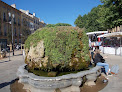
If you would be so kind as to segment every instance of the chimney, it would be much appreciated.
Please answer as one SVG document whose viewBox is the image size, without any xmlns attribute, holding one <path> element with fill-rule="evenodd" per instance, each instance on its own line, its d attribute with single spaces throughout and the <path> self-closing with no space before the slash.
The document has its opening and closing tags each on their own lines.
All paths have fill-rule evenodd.
<svg viewBox="0 0 122 92">
<path fill-rule="evenodd" d="M 29 10 L 28 11 L 27 9 L 26 14 L 29 15 Z"/>
<path fill-rule="evenodd" d="M 33 17 L 34 16 L 37 14 L 33 13 Z"/>
<path fill-rule="evenodd" d="M 16 5 L 14 4 L 10 5 L 14 8 L 16 8 Z"/>
</svg>

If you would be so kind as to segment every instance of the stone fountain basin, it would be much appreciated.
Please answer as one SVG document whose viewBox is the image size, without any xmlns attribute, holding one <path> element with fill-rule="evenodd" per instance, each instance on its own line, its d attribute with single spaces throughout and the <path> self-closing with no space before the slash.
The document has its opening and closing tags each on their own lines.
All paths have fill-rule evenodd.
<svg viewBox="0 0 122 92">
<path fill-rule="evenodd" d="M 68 74 L 56 77 L 48 77 L 38 76 L 32 73 L 29 73 L 25 68 L 26 64 L 25 64 L 21 66 L 20 66 L 18 70 L 17 75 L 19 78 L 19 82 L 21 83 L 31 85 L 29 86 L 36 88 L 34 89 L 47 90 L 49 91 L 42 91 L 45 92 L 55 92 L 50 90 L 54 89 L 52 90 L 54 90 L 58 88 L 60 89 L 65 88 L 72 86 L 78 87 L 79 89 L 79 86 L 82 84 L 83 78 L 85 75 L 87 79 L 87 81 L 86 81 L 88 85 L 89 83 L 93 82 L 91 85 L 95 85 L 93 84 L 94 82 L 97 78 L 101 73 L 101 66 L 95 66 L 95 67 L 90 69 L 90 70 L 83 71 L 76 73 Z M 37 92 L 35 91 L 30 91 L 33 92 Z M 63 92 L 65 91 L 60 91 Z M 81 91 L 76 91 L 79 92 Z M 72 89 L 71 91 L 73 91 Z M 42 92 L 41 90 L 40 92 Z"/>
</svg>

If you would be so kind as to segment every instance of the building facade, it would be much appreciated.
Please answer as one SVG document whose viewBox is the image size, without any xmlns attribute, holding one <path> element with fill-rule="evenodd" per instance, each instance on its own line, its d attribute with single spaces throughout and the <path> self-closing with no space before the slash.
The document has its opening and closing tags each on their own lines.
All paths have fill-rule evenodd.
<svg viewBox="0 0 122 92">
<path fill-rule="evenodd" d="M 44 23 L 44 21 L 40 21 L 39 24 L 39 28 L 40 28 L 44 27 L 48 24 Z"/>
<path fill-rule="evenodd" d="M 44 27 L 44 24 L 46 23 L 42 23 L 41 25 L 43 26 L 40 26 L 40 19 L 41 18 L 37 18 L 35 13 L 32 14 L 28 11 L 30 10 L 25 10 L 19 9 L 21 10 L 16 9 L 16 5 L 15 4 L 11 5 L 9 5 L 4 2 L 0 0 L 0 46 L 1 44 L 2 48 L 6 48 L 7 44 L 11 44 L 12 42 L 12 36 L 13 38 L 13 42 L 16 47 L 17 44 L 21 44 L 24 43 L 28 36 L 29 35 L 41 27 Z M 12 34 L 12 29 L 13 31 L 13 37 Z"/>
<path fill-rule="evenodd" d="M 22 20 L 22 24 L 23 28 L 28 28 L 26 29 L 30 30 L 31 34 L 32 33 L 36 30 L 39 29 L 39 24 L 40 18 L 37 18 L 35 13 L 32 14 L 28 11 L 30 10 L 24 10 L 20 9 L 21 13 L 22 12 L 21 16 Z"/>
<path fill-rule="evenodd" d="M 0 43 L 2 47 L 2 48 L 7 46 L 7 44 L 11 44 L 12 40 L 12 28 L 13 30 L 13 41 L 15 44 L 19 43 L 19 42 L 21 38 L 20 36 L 21 32 L 21 12 L 17 10 L 15 5 L 13 5 L 11 6 L 1 1 L 0 2 Z"/>
<path fill-rule="evenodd" d="M 108 29 L 106 30 L 110 33 L 117 32 L 122 32 L 122 25 L 118 26 L 114 28 Z"/>
</svg>

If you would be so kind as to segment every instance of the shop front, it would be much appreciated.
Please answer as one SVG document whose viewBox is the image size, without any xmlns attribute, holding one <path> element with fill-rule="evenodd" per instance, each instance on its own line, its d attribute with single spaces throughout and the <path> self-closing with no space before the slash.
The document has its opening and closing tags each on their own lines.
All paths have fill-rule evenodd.
<svg viewBox="0 0 122 92">
<path fill-rule="evenodd" d="M 103 53 L 110 54 L 118 55 L 122 56 L 122 32 L 114 32 L 112 33 L 111 33 L 100 35 L 98 37 L 103 39 L 102 43 L 101 44 L 100 48 Z"/>
</svg>

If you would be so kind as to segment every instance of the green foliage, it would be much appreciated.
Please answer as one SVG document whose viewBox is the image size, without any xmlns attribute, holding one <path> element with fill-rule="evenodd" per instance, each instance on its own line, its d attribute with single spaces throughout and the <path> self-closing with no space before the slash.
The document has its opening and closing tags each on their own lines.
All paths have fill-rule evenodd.
<svg viewBox="0 0 122 92">
<path fill-rule="evenodd" d="M 111 28 L 114 27 L 122 25 L 122 12 L 121 14 L 122 10 L 122 0 L 102 0 L 100 1 L 104 4 L 102 5 L 98 5 L 98 6 L 93 8 L 86 16 L 86 14 L 82 17 L 80 14 L 78 17 L 75 21 L 74 24 L 79 27 L 82 28 L 86 28 L 87 33 L 88 32 L 97 31 L 99 30 L 100 31 L 104 30 L 103 31 Z"/>
<path fill-rule="evenodd" d="M 102 3 L 104 3 L 103 7 L 104 5 L 104 7 L 109 9 L 109 13 L 111 14 L 107 14 L 107 16 L 105 18 L 105 23 L 106 23 L 110 22 L 108 26 L 111 28 L 117 26 L 122 25 L 122 0 L 101 0 Z"/>
<path fill-rule="evenodd" d="M 89 46 L 88 43 L 89 45 L 88 38 L 86 35 L 85 31 L 83 31 L 82 35 L 82 39 L 81 39 L 83 43 L 82 44 L 83 46 L 82 51 L 83 53 L 82 54 L 86 61 L 90 61 L 88 60 L 90 59 L 88 54 L 89 52 L 89 48 L 88 50 Z"/>
<path fill-rule="evenodd" d="M 46 27 L 50 27 L 61 26 L 72 26 L 70 24 L 64 23 L 58 23 L 56 24 L 50 24 L 46 25 Z"/>
<path fill-rule="evenodd" d="M 29 49 L 31 45 L 36 46 L 37 44 L 40 40 L 44 40 L 45 54 L 48 58 L 49 64 L 47 68 L 50 69 L 54 68 L 52 66 L 52 65 L 57 64 L 61 65 L 61 69 L 67 67 L 65 66 L 69 66 L 69 64 L 72 60 L 72 58 L 77 58 L 80 60 L 77 63 L 78 66 L 80 66 L 75 69 L 78 70 L 79 70 L 88 66 L 85 65 L 90 61 L 89 53 L 88 38 L 83 30 L 79 32 L 77 31 L 82 29 L 79 29 L 71 27 L 48 27 L 50 28 L 45 27 L 40 30 L 38 30 L 33 34 L 29 36 L 25 43 L 25 49 Z M 72 69 L 72 67 L 69 68 Z M 75 51 L 73 50 L 75 49 Z M 74 54 L 73 52 L 74 51 Z M 76 65 L 75 66 L 76 68 Z"/>
<path fill-rule="evenodd" d="M 74 24 L 80 28 L 83 28 L 84 27 L 83 22 L 84 22 L 82 16 L 80 14 L 76 20 L 75 20 Z"/>
<path fill-rule="evenodd" d="M 72 26 L 70 24 L 64 23 L 59 23 L 55 24 L 55 26 Z"/>
<path fill-rule="evenodd" d="M 47 24 L 46 27 L 54 27 L 56 25 L 52 24 Z"/>
<path fill-rule="evenodd" d="M 82 17 L 81 18 L 80 14 L 74 23 L 75 25 L 81 28 L 86 28 L 86 31 L 89 32 L 101 30 L 104 30 L 101 26 L 99 22 L 98 21 L 99 16 L 97 15 L 100 13 L 98 13 L 101 6 L 101 5 L 97 7 L 96 7 L 91 10 L 91 12 L 90 12 L 86 15 L 85 15 Z"/>
<path fill-rule="evenodd" d="M 108 21 L 108 17 L 106 16 L 111 15 L 112 15 L 112 13 L 109 8 L 104 8 L 106 7 L 102 6 L 99 8 L 98 14 L 99 18 L 98 17 L 97 21 L 100 25 L 103 30 L 105 30 L 110 27 L 108 26 L 112 24 L 110 23 L 112 22 Z"/>
</svg>

